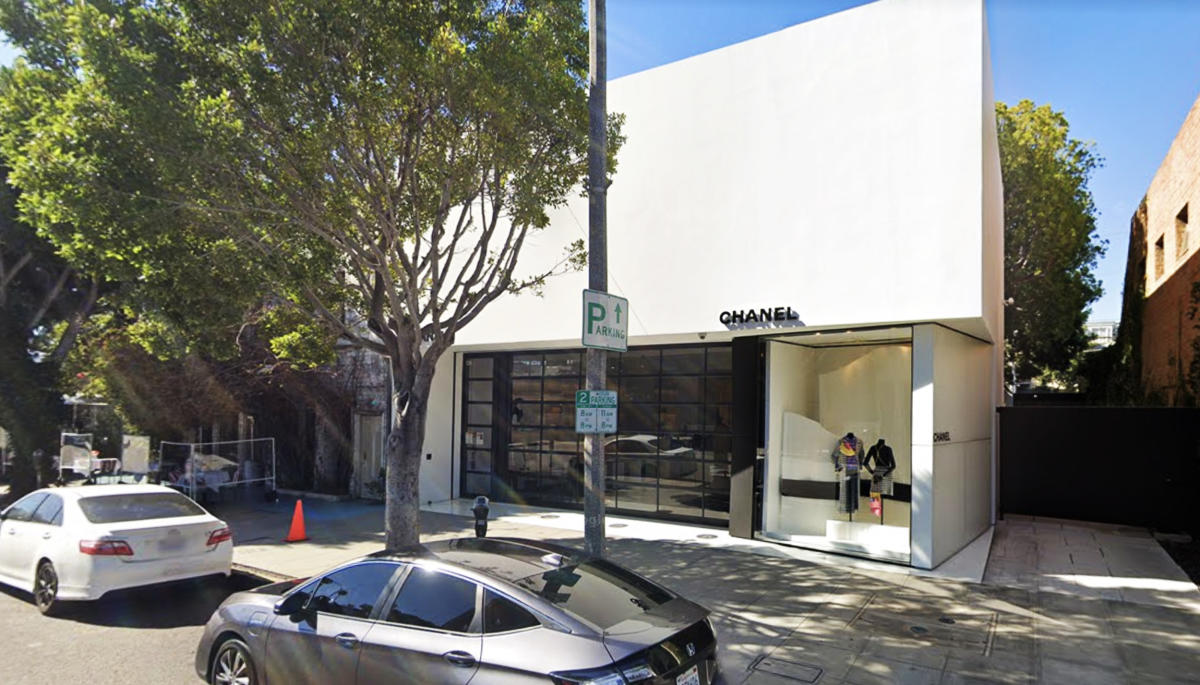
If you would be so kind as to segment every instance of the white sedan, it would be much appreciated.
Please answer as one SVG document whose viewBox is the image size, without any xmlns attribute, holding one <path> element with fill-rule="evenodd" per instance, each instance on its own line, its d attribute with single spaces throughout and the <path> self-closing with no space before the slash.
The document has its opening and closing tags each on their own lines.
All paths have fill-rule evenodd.
<svg viewBox="0 0 1200 685">
<path fill-rule="evenodd" d="M 102 485 L 35 490 L 0 513 L 0 582 L 31 593 L 40 612 L 52 613 L 61 600 L 95 600 L 114 590 L 231 572 L 232 534 L 228 526 L 188 498 L 170 488 L 150 485 Z"/>
</svg>

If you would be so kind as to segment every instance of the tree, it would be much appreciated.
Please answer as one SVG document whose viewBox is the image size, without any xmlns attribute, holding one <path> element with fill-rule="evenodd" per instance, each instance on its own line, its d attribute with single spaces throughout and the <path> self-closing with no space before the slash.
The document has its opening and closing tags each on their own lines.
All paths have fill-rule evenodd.
<svg viewBox="0 0 1200 685">
<path fill-rule="evenodd" d="M 501 294 L 539 288 L 551 274 L 582 265 L 582 243 L 566 246 L 561 263 L 520 271 L 516 261 L 528 236 L 548 223 L 546 208 L 563 203 L 585 175 L 587 36 L 576 0 L 416 2 L 281 0 L 265 8 L 232 0 L 183 0 L 102 4 L 12 0 L 0 12 L 0 25 L 25 51 L 0 110 L 11 131 L 0 137 L 28 199 L 23 211 L 44 226 L 69 217 L 75 225 L 93 227 L 84 241 L 90 254 L 105 244 L 103 259 L 142 264 L 155 252 L 180 250 L 168 234 L 179 229 L 209 245 L 227 246 L 277 293 L 346 339 L 389 357 L 394 376 L 394 429 L 387 441 L 387 546 L 396 549 L 418 544 L 418 475 L 429 391 L 437 361 L 453 342 L 455 334 Z"/>
<path fill-rule="evenodd" d="M 1005 332 L 1009 379 L 1068 377 L 1089 342 L 1085 327 L 1090 305 L 1102 292 L 1093 270 L 1107 243 L 1097 237 L 1094 202 L 1087 186 L 1091 173 L 1103 163 L 1091 144 L 1071 138 L 1066 118 L 1046 105 L 1038 106 L 1024 99 L 1013 107 L 996 102 L 997 129 L 1004 188 L 1005 236 L 1005 283 L 1006 295 Z"/>
<path fill-rule="evenodd" d="M 18 219 L 16 208 L 18 194 L 8 185 L 8 169 L 0 165 L 0 423 L 11 435 L 15 455 L 11 494 L 18 497 L 36 486 L 35 469 L 41 469 L 43 482 L 50 477 L 48 462 L 33 463 L 36 450 L 48 456 L 57 452 L 58 422 L 63 409 L 59 369 L 77 340 L 79 330 L 96 305 L 100 290 L 99 282 L 83 275 L 58 256 L 48 242 L 39 237 L 31 227 Z"/>
</svg>

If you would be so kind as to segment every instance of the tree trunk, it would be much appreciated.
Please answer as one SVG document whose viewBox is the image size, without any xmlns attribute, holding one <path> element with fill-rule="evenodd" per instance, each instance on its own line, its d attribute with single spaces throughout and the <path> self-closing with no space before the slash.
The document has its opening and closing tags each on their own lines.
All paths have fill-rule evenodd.
<svg viewBox="0 0 1200 685">
<path fill-rule="evenodd" d="M 429 383 L 425 382 L 423 388 L 413 387 L 408 403 L 388 437 L 386 447 L 387 470 L 386 479 L 386 503 L 385 512 L 386 546 L 389 550 L 408 550 L 420 546 L 419 514 L 420 510 L 419 475 L 428 404 Z"/>
</svg>

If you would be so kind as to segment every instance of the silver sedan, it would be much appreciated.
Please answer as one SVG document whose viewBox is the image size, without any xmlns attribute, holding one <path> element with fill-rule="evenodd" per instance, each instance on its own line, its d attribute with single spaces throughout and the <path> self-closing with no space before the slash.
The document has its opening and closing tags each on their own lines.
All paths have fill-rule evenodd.
<svg viewBox="0 0 1200 685">
<path fill-rule="evenodd" d="M 634 684 L 709 685 L 717 674 L 716 640 L 706 609 L 620 566 L 565 547 L 527 540 L 471 538 L 432 543 L 415 555 L 380 553 L 350 562 L 314 578 L 270 585 L 230 596 L 210 618 L 196 652 L 196 672 L 208 683 L 250 685 L 286 683 L 369 683 L 541 685 L 621 685 Z"/>
</svg>

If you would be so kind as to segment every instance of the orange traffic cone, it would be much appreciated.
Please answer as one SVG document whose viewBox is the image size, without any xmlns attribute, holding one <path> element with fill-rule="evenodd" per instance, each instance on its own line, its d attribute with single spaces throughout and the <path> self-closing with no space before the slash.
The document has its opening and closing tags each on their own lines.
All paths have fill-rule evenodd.
<svg viewBox="0 0 1200 685">
<path fill-rule="evenodd" d="M 303 541 L 308 539 L 305 530 L 302 502 L 298 499 L 295 506 L 289 533 L 284 540 L 286 542 L 294 542 Z"/>
</svg>

